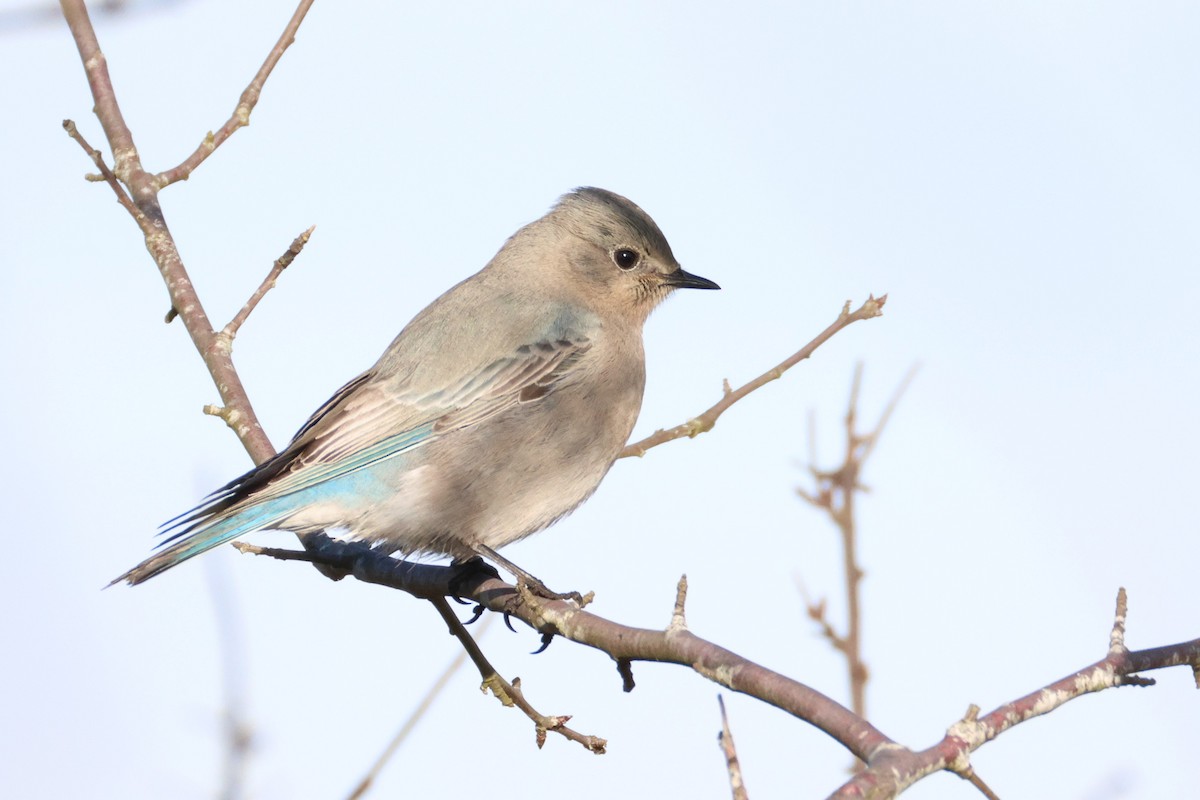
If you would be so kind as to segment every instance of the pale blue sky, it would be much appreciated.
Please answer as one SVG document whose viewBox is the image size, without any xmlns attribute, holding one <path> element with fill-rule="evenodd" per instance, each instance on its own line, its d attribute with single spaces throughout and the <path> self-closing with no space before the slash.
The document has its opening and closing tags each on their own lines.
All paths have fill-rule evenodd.
<svg viewBox="0 0 1200 800">
<path fill-rule="evenodd" d="M 853 363 L 866 361 L 864 412 L 871 419 L 914 361 L 923 367 L 865 475 L 873 490 L 860 507 L 870 717 L 884 732 L 913 747 L 929 746 L 974 702 L 988 710 L 1104 656 L 1117 586 L 1130 589 L 1129 644 L 1144 648 L 1198 636 L 1196 482 L 1200 262 L 1200 7 L 1185 3 L 867 3 L 317 4 L 246 129 L 162 202 L 184 258 L 214 320 L 227 321 L 296 234 L 316 223 L 312 244 L 244 328 L 234 354 L 266 429 L 278 446 L 335 388 L 371 363 L 406 321 L 448 286 L 482 266 L 507 236 L 575 185 L 599 185 L 629 196 L 657 219 L 686 269 L 720 282 L 725 291 L 676 297 L 647 324 L 649 383 L 638 434 L 678 423 L 795 350 L 831 321 L 844 301 L 889 292 L 885 317 L 847 329 L 796 371 L 731 410 L 712 433 L 618 463 L 595 497 L 567 520 L 505 553 L 555 586 L 597 591 L 596 612 L 627 624 L 665 626 L 679 573 L 690 575 L 689 620 L 697 633 L 844 699 L 844 670 L 803 614 L 795 576 L 841 611 L 836 539 L 828 523 L 796 500 L 810 409 L 819 415 L 821 456 L 834 459 Z M 0 29 L 6 165 L 0 285 L 9 553 L 3 564 L 1 795 L 211 798 L 217 786 L 223 701 L 213 586 L 238 607 L 246 661 L 241 675 L 257 740 L 248 785 L 258 799 L 344 797 L 457 649 L 429 607 L 398 592 L 319 579 L 308 569 L 217 551 L 136 589 L 98 589 L 147 554 L 155 527 L 249 465 L 233 435 L 199 409 L 217 397 L 180 325 L 163 326 L 167 297 L 136 229 L 105 188 L 81 180 L 91 165 L 58 126 L 68 116 L 101 145 L 81 65 L 63 23 Z M 507 677 L 519 676 L 535 705 L 611 742 L 603 759 L 553 736 L 539 753 L 527 720 L 477 693 L 478 676 L 464 670 L 381 778 L 374 797 L 527 793 L 529 784 L 580 798 L 627 796 L 727 797 L 714 685 L 679 668 L 635 664 L 638 688 L 628 696 L 605 655 L 561 642 L 535 658 L 536 636 L 493 627 L 482 644 Z M 148 167 L 172 167 L 225 118 L 293 10 L 290 2 L 151 4 L 96 25 L 122 105 Z M 1158 673 L 1159 687 L 1091 696 L 1006 735 L 974 756 L 975 769 L 1004 797 L 1129 798 L 1184 796 L 1193 788 L 1200 727 L 1190 674 Z M 810 727 L 747 698 L 725 694 L 752 797 L 823 797 L 844 779 L 845 751 Z M 976 797 L 966 783 L 941 774 L 910 791 L 912 798 Z"/>
</svg>

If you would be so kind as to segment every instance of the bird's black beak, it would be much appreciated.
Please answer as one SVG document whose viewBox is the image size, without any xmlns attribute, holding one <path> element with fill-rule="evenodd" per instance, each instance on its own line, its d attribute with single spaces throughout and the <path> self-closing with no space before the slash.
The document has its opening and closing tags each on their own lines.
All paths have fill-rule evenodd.
<svg viewBox="0 0 1200 800">
<path fill-rule="evenodd" d="M 718 284 L 705 278 L 688 273 L 682 269 L 678 270 L 664 277 L 664 283 L 669 286 L 680 288 L 709 289 L 716 290 L 721 288 Z"/>
</svg>

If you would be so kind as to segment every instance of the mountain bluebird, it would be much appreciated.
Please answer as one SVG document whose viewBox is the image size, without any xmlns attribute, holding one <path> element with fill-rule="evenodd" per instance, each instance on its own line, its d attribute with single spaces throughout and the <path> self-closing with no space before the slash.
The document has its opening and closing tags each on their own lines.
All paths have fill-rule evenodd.
<svg viewBox="0 0 1200 800">
<path fill-rule="evenodd" d="M 342 387 L 308 420 L 282 452 L 216 491 L 199 507 L 168 524 L 171 535 L 156 554 L 113 581 L 137 584 L 219 544 L 264 528 L 308 533 L 327 530 L 391 553 L 449 555 L 458 562 L 485 555 L 511 568 L 494 550 L 541 530 L 573 510 L 593 493 L 624 447 L 639 414 L 645 380 L 642 328 L 651 310 L 676 288 L 718 289 L 715 283 L 682 270 L 659 228 L 643 210 L 622 196 L 596 188 L 581 188 L 562 197 L 549 213 L 515 233 L 483 270 L 453 287 L 416 316 L 393 341 L 375 365 Z"/>
</svg>

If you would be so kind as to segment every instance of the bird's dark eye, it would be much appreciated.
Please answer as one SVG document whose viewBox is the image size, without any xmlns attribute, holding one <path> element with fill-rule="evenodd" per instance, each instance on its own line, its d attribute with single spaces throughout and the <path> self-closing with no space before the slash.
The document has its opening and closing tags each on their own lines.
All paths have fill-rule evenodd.
<svg viewBox="0 0 1200 800">
<path fill-rule="evenodd" d="M 615 264 L 622 270 L 630 270 L 636 267 L 640 261 L 640 256 L 637 251 L 627 248 L 619 248 L 613 252 L 612 257 Z"/>
</svg>

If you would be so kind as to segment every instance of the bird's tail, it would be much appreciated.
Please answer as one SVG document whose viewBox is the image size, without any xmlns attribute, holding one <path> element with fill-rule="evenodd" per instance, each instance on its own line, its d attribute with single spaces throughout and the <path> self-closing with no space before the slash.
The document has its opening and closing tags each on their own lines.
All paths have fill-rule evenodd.
<svg viewBox="0 0 1200 800">
<path fill-rule="evenodd" d="M 123 581 L 131 585 L 138 584 L 184 561 L 243 535 L 272 526 L 286 518 L 295 509 L 293 504 L 282 502 L 286 498 L 277 498 L 271 501 L 248 507 L 231 516 L 202 522 L 190 530 L 186 530 L 180 535 L 164 542 L 160 551 L 110 582 L 108 587 Z"/>
</svg>

